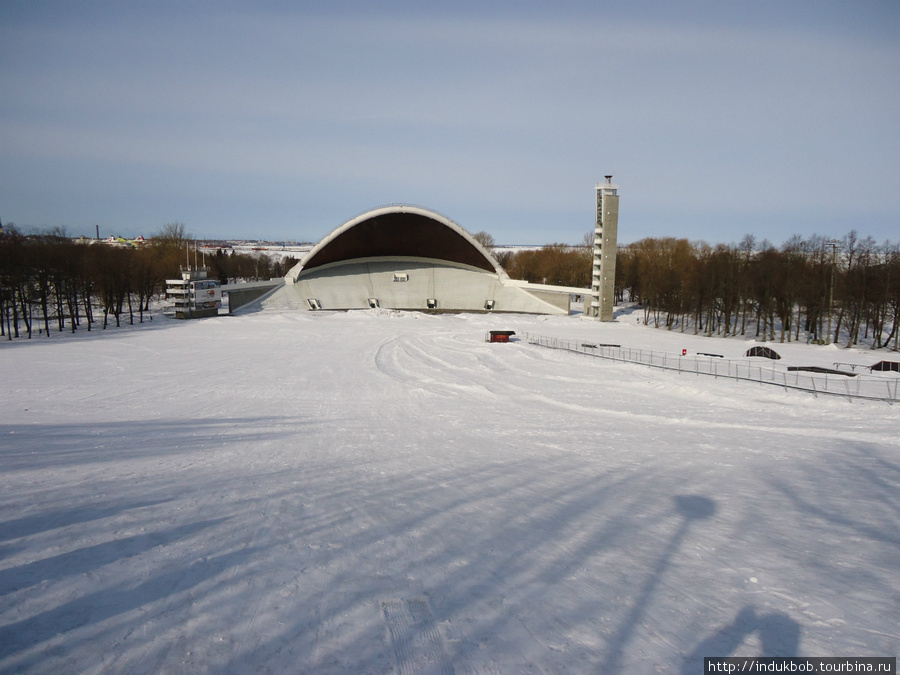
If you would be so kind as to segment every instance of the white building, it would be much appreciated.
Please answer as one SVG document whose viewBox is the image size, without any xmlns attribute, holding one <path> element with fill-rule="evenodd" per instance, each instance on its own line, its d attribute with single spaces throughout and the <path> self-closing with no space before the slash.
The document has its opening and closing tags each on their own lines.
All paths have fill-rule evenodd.
<svg viewBox="0 0 900 675">
<path fill-rule="evenodd" d="M 485 311 L 545 314 L 568 314 L 572 295 L 585 293 L 586 289 L 538 285 L 511 279 L 488 251 L 453 220 L 427 209 L 409 205 L 392 205 L 371 210 L 344 223 L 319 242 L 285 277 L 285 284 L 262 301 L 263 307 L 314 310 L 326 309 L 343 310 L 378 307 L 408 310 L 437 311 Z"/>
<path fill-rule="evenodd" d="M 197 269 L 187 268 L 181 268 L 182 279 L 166 280 L 167 288 L 166 292 L 174 301 L 175 318 L 186 319 L 216 316 L 222 300 L 220 284 L 217 280 L 208 279 L 206 268 Z"/>
</svg>

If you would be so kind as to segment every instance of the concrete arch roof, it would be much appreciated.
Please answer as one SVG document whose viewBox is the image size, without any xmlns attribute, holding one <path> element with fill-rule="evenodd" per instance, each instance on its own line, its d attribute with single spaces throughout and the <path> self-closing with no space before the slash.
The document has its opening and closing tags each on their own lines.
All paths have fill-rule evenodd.
<svg viewBox="0 0 900 675">
<path fill-rule="evenodd" d="M 333 263 L 363 258 L 384 257 L 407 257 L 435 259 L 470 266 L 505 277 L 503 270 L 487 250 L 459 225 L 450 219 L 426 208 L 402 204 L 376 208 L 345 222 L 320 241 L 287 276 L 296 280 L 302 272 Z"/>
</svg>

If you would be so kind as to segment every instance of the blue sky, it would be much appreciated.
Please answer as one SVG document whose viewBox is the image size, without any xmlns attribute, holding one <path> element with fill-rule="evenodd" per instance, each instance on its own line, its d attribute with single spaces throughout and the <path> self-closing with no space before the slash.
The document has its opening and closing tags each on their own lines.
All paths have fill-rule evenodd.
<svg viewBox="0 0 900 675">
<path fill-rule="evenodd" d="M 900 2 L 877 1 L 553 2 L 201 2 L 197 1 L 57 2 L 2 0 L 0 4 L 0 220 L 28 228 L 64 226 L 73 234 L 150 235 L 169 222 L 183 222 L 194 236 L 316 241 L 346 220 L 378 205 L 402 202 L 427 206 L 448 216 L 473 233 L 485 229 L 501 244 L 579 243 L 593 225 L 594 185 L 610 172 L 621 189 L 620 241 L 663 235 L 730 244 L 750 233 L 778 244 L 794 234 L 842 236 L 852 229 L 881 241 L 900 237 Z"/>
</svg>

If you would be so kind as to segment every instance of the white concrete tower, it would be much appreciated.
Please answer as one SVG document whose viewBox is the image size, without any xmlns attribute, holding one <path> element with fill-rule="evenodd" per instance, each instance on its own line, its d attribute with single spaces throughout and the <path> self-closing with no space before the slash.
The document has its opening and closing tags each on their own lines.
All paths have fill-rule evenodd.
<svg viewBox="0 0 900 675">
<path fill-rule="evenodd" d="M 604 321 L 612 321 L 614 304 L 618 214 L 619 206 L 618 186 L 611 183 L 612 175 L 607 175 L 605 183 L 596 184 L 596 221 L 593 241 L 591 294 L 585 298 L 585 315 Z"/>
</svg>

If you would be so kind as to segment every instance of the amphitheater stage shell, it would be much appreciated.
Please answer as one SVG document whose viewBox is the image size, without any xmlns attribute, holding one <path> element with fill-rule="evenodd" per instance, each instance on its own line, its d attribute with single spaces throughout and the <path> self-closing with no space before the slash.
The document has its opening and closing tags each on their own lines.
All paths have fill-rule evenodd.
<svg viewBox="0 0 900 675">
<path fill-rule="evenodd" d="M 284 276 L 285 284 L 261 302 L 264 309 L 345 310 L 375 308 L 445 312 L 512 312 L 542 314 L 569 314 L 572 295 L 583 294 L 587 289 L 539 285 L 510 279 L 488 250 L 451 219 L 423 207 L 397 204 L 371 210 L 348 221 L 333 231 L 307 253 L 301 261 Z"/>
</svg>

